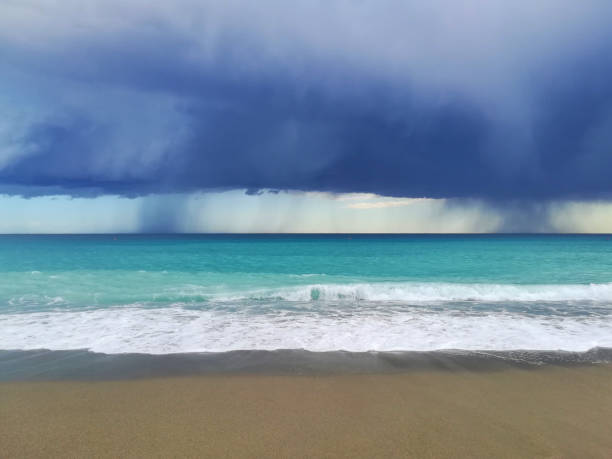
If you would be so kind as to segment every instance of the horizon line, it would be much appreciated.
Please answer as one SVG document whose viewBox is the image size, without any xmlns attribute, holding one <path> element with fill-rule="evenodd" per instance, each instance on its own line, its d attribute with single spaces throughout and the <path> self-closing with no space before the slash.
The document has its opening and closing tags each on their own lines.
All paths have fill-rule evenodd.
<svg viewBox="0 0 612 459">
<path fill-rule="evenodd" d="M 558 235 L 573 235 L 578 236 L 583 235 L 587 236 L 592 235 L 612 236 L 612 232 L 506 232 L 403 232 L 399 233 L 361 232 L 306 232 L 302 233 L 298 232 L 100 232 L 90 233 L 86 232 L 64 233 L 32 233 L 24 232 L 22 233 L 0 233 L 0 237 L 5 236 L 115 236 L 119 235 L 126 236 L 179 236 L 183 235 L 188 236 L 240 235 L 245 236 L 269 235 L 276 236 L 284 235 L 289 236 L 311 236 L 315 235 L 334 236 L 351 235 L 362 236 L 373 235 L 382 236 L 386 235 L 390 236 L 411 235 L 437 235 L 441 236 L 462 235 L 531 235 L 535 236 Z"/>
</svg>

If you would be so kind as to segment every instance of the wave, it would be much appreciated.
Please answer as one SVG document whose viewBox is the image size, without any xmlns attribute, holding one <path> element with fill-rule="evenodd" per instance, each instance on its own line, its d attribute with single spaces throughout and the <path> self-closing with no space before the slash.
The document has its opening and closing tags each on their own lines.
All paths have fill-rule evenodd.
<svg viewBox="0 0 612 459">
<path fill-rule="evenodd" d="M 174 304 L 189 304 L 195 307 L 231 306 L 248 307 L 264 304 L 272 305 L 284 303 L 307 303 L 314 307 L 323 307 L 332 303 L 340 303 L 346 305 L 362 305 L 367 303 L 384 304 L 424 305 L 435 303 L 459 303 L 488 304 L 511 303 L 517 304 L 530 303 L 585 302 L 597 306 L 612 306 L 612 283 L 592 284 L 534 284 L 530 285 L 516 284 L 415 282 L 353 282 L 349 283 L 317 283 L 287 286 L 251 288 L 236 285 L 230 288 L 221 284 L 201 285 L 194 284 L 142 285 L 135 289 L 121 286 L 117 288 L 103 288 L 99 286 L 75 287 L 67 285 L 45 294 L 23 293 L 13 294 L 0 301 L 0 312 L 28 312 L 38 310 L 104 307 L 135 304 L 154 307 L 164 307 Z"/>
<path fill-rule="evenodd" d="M 472 283 L 474 284 L 450 283 L 381 282 L 377 283 L 319 284 L 289 287 L 276 289 L 262 289 L 231 295 L 217 295 L 210 298 L 219 301 L 245 300 L 252 299 L 260 300 L 313 301 L 363 301 L 386 302 L 406 302 L 410 303 L 456 301 L 504 302 L 565 301 L 579 301 L 612 302 L 612 283 L 598 284 L 532 285 Z"/>
<path fill-rule="evenodd" d="M 477 350 L 514 350 L 518 349 L 584 351 L 594 347 L 612 347 L 612 321 L 609 316 L 547 316 L 491 311 L 474 314 L 451 311 L 437 311 L 413 309 L 398 311 L 359 309 L 344 314 L 335 312 L 324 314 L 317 311 L 270 310 L 257 314 L 248 311 L 196 310 L 176 306 L 163 308 L 118 307 L 83 311 L 63 311 L 0 315 L 0 349 L 49 349 L 53 350 L 84 349 L 106 353 L 120 353 L 137 352 L 153 354 L 188 352 L 218 352 L 241 350 L 303 349 L 313 351 L 424 351 L 448 349 Z"/>
<path fill-rule="evenodd" d="M 582 351 L 597 347 L 612 347 L 612 284 L 521 285 L 517 284 L 387 282 L 372 282 L 315 284 L 209 294 L 205 286 L 173 286 L 159 302 L 141 301 L 141 293 L 125 298 L 114 306 L 78 304 L 74 306 L 66 296 L 22 295 L 14 298 L 12 308 L 0 314 L 0 349 L 48 349 L 55 350 L 86 349 L 109 354 L 138 352 L 152 354 L 249 350 L 301 349 L 311 351 L 429 351 L 449 349 L 507 351 L 516 349 Z"/>
<path fill-rule="evenodd" d="M 66 300 L 60 296 L 54 296 L 31 294 L 27 294 L 25 295 L 15 296 L 10 298 L 7 303 L 9 304 L 7 305 L 23 308 L 41 306 L 59 306 L 67 304 Z"/>
</svg>

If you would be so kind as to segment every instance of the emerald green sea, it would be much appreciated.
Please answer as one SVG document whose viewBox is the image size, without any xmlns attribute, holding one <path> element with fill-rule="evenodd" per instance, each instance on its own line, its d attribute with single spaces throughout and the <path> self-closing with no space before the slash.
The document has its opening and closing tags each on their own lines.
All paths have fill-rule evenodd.
<svg viewBox="0 0 612 459">
<path fill-rule="evenodd" d="M 605 235 L 35 235 L 0 235 L 0 349 L 86 349 L 106 353 L 141 352 L 145 353 L 212 352 L 246 349 L 285 349 L 369 351 L 460 349 L 473 350 L 543 349 L 548 350 L 586 350 L 595 346 L 612 347 L 612 237 Z"/>
</svg>

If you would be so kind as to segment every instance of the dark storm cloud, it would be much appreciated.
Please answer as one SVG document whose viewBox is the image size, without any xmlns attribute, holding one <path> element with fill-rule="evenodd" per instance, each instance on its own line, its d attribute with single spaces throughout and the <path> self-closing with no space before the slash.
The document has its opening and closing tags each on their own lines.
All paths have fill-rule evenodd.
<svg viewBox="0 0 612 459">
<path fill-rule="evenodd" d="M 132 1 L 114 4 L 89 1 L 58 11 L 42 1 L 1 6 L 8 13 L 0 44 L 6 78 L 0 108 L 6 127 L 0 130 L 0 191 L 29 195 L 65 193 L 77 196 L 116 194 L 127 196 L 213 189 L 243 188 L 254 194 L 262 189 L 376 193 L 391 196 L 461 197 L 500 201 L 606 197 L 612 195 L 612 74 L 612 34 L 605 19 L 612 11 L 607 2 L 544 2 L 532 7 L 499 2 L 433 2 L 431 7 L 407 3 L 380 3 L 376 6 L 347 2 L 317 4 L 296 2 L 292 11 L 282 2 L 262 2 L 258 8 L 232 1 L 226 5 L 180 2 L 180 8 Z"/>
</svg>

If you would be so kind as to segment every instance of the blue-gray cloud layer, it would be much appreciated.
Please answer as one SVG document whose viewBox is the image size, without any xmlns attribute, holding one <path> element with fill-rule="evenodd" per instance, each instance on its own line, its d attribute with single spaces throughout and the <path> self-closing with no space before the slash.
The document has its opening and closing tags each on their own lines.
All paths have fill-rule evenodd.
<svg viewBox="0 0 612 459">
<path fill-rule="evenodd" d="M 604 1 L 479 2 L 475 1 L 399 2 L 315 1 L 206 2 L 76 1 L 31 0 L 0 4 L 0 117 L 0 192 L 28 195 L 67 193 L 77 196 L 104 194 L 136 195 L 224 188 L 315 190 L 341 192 L 370 192 L 392 196 L 471 197 L 490 199 L 550 199 L 607 197 L 612 195 L 612 28 L 612 3 Z"/>
</svg>

